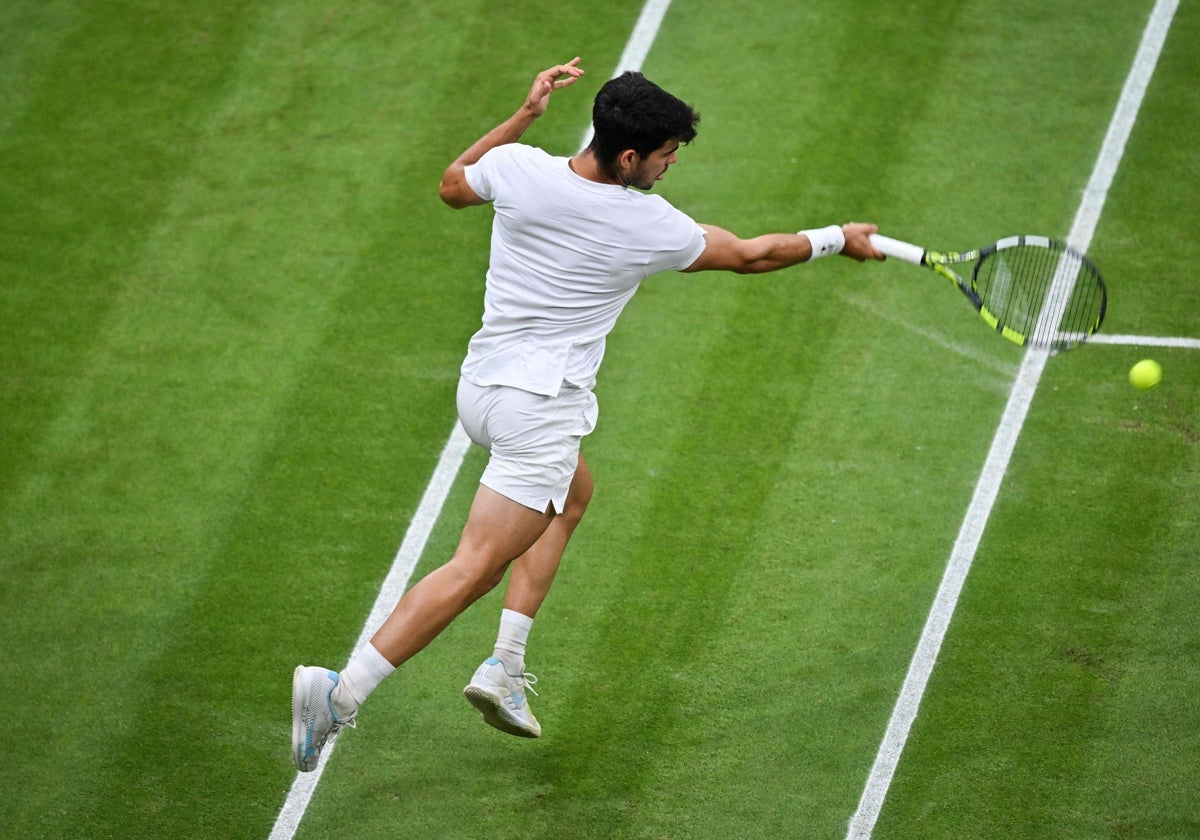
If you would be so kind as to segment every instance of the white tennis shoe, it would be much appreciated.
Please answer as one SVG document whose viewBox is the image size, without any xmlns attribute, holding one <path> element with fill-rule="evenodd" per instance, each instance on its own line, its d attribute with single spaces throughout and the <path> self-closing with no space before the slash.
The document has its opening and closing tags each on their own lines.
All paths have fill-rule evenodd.
<svg viewBox="0 0 1200 840">
<path fill-rule="evenodd" d="M 521 737 L 536 738 L 541 736 L 541 727 L 529 707 L 526 696 L 526 689 L 537 695 L 532 686 L 538 681 L 534 675 L 526 673 L 515 675 L 507 673 L 501 660 L 493 656 L 484 661 L 475 672 L 469 685 L 464 688 L 464 696 L 482 715 L 485 722 L 501 731 Z"/>
<path fill-rule="evenodd" d="M 295 764 L 302 773 L 315 770 L 322 750 L 329 738 L 344 726 L 354 727 L 357 710 L 350 714 L 339 716 L 334 707 L 332 695 L 339 682 L 339 674 L 324 668 L 308 666 L 299 666 L 294 670 L 292 707 L 293 713 L 293 732 L 292 741 Z"/>
</svg>

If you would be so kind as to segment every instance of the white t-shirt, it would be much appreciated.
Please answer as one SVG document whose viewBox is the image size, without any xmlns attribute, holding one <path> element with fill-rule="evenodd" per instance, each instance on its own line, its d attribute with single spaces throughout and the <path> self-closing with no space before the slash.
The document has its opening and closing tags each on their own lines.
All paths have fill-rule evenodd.
<svg viewBox="0 0 1200 840">
<path fill-rule="evenodd" d="M 642 281 L 652 274 L 689 267 L 704 251 L 704 232 L 695 221 L 660 197 L 619 186 L 592 182 L 571 171 L 567 159 L 524 144 L 509 144 L 492 149 L 465 170 L 466 181 L 478 196 L 493 203 L 494 215 L 482 326 L 470 341 L 461 375 L 476 385 L 506 385 L 549 396 L 556 395 L 564 383 L 583 388 L 592 387 L 604 353 L 605 338 Z"/>
</svg>

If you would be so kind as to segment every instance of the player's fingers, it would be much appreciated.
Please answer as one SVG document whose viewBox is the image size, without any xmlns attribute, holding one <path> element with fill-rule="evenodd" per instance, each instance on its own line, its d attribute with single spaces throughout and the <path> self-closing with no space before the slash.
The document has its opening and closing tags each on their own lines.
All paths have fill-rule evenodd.
<svg viewBox="0 0 1200 840">
<path fill-rule="evenodd" d="M 567 63 L 556 66 L 545 72 L 553 81 L 553 87 L 557 89 L 571 85 L 581 76 L 586 72 L 577 65 L 581 59 L 577 56 Z"/>
<path fill-rule="evenodd" d="M 539 115 L 545 112 L 549 98 L 553 91 L 574 83 L 585 71 L 577 66 L 580 60 L 578 56 L 569 62 L 549 68 L 537 74 L 526 105 Z"/>
</svg>

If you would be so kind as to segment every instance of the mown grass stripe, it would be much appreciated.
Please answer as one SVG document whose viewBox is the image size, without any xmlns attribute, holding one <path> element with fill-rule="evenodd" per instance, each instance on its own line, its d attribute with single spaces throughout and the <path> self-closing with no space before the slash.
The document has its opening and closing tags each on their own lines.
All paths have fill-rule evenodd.
<svg viewBox="0 0 1200 840">
<path fill-rule="evenodd" d="M 367 643 L 398 601 L 419 561 L 429 535 L 436 523 L 471 442 L 456 420 L 429 484 L 355 646 L 355 650 Z M 334 737 L 323 752 L 315 770 L 308 774 L 298 773 L 270 834 L 271 840 L 290 840 L 297 831 L 336 744 Z M 615 73 L 639 69 L 655 38 L 671 0 L 647 0 Z M 582 145 L 586 146 L 590 139 L 590 129 L 585 135 Z"/>
<path fill-rule="evenodd" d="M 882 807 L 962 590 L 1049 356 L 1045 350 L 1031 350 L 1024 358 L 937 593 L 858 806 L 849 823 L 847 838 L 870 838 Z M 1178 5 L 1178 0 L 1158 0 L 1142 35 L 1141 43 L 1122 92 L 1067 240 L 1082 252 L 1089 248 L 1112 182 Z"/>
</svg>

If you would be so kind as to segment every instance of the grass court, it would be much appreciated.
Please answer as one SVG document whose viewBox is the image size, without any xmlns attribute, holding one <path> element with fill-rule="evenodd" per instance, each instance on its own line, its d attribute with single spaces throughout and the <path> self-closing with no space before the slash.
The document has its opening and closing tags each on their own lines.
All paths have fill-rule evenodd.
<svg viewBox="0 0 1200 840">
<path fill-rule="evenodd" d="M 446 163 L 520 104 L 536 71 L 579 54 L 589 75 L 555 97 L 525 140 L 566 156 L 580 147 L 595 90 L 613 73 L 642 8 L 641 0 L 573 4 L 308 0 L 8 0 L 0 9 L 0 663 L 9 680 L 0 792 L 0 825 L 14 838 L 268 838 L 297 776 L 289 755 L 291 669 L 299 662 L 344 665 L 452 431 L 458 366 L 481 313 L 490 210 L 449 211 L 435 193 Z M 541 740 L 511 739 L 484 726 L 459 693 L 494 640 L 501 602 L 494 592 L 382 686 L 339 740 L 296 838 L 845 838 L 1024 354 L 989 332 L 949 284 L 912 266 L 830 259 L 763 277 L 670 274 L 647 281 L 611 337 L 599 382 L 600 422 L 584 446 L 598 489 L 529 641 Z M 1144 345 L 1139 337 L 1200 339 L 1196 197 L 1200 192 L 1200 4 L 1180 3 L 1089 248 L 1111 289 L 1105 333 L 1135 341 L 1092 345 L 1048 359 L 873 834 L 877 838 L 1194 838 L 1200 835 L 1200 574 L 1200 349 Z M 704 121 L 659 190 L 692 217 L 747 235 L 859 219 L 935 249 L 970 248 L 1016 232 L 1067 236 L 1154 3 L 1149 0 L 857 0 L 847 3 L 674 0 L 642 68 L 698 110 Z M 468 453 L 415 575 L 450 557 L 485 457 Z M 1147 356 L 1163 363 L 1165 381 L 1146 393 L 1128 385 L 1128 367 Z"/>
</svg>

